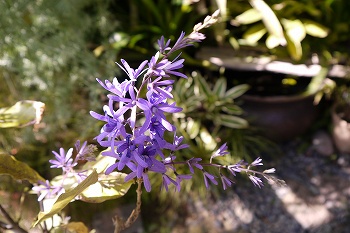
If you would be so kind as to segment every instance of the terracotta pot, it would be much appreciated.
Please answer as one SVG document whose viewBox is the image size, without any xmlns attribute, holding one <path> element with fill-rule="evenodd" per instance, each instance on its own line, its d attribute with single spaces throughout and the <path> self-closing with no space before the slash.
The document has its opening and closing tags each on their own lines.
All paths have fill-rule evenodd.
<svg viewBox="0 0 350 233">
<path fill-rule="evenodd" d="M 266 96 L 266 97 L 250 95 L 242 95 L 243 104 L 242 107 L 245 112 L 247 118 L 250 122 L 252 126 L 255 126 L 260 129 L 263 135 L 272 140 L 278 142 L 285 142 L 305 133 L 313 123 L 318 115 L 320 107 L 313 104 L 314 97 L 313 95 L 307 96 L 296 95 L 288 96 Z"/>
<path fill-rule="evenodd" d="M 344 116 L 345 112 L 341 111 L 338 111 L 337 105 L 332 108 L 332 115 L 333 127 L 332 131 L 333 137 L 334 142 L 339 152 L 346 153 L 350 153 L 350 123 L 346 120 L 342 118 L 346 117 Z"/>
</svg>

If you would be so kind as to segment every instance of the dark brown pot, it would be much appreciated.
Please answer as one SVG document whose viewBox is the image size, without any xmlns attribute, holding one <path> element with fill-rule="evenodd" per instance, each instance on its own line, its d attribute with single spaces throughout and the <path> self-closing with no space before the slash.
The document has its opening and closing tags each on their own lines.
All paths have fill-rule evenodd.
<svg viewBox="0 0 350 233">
<path fill-rule="evenodd" d="M 305 133 L 313 123 L 319 112 L 319 106 L 313 105 L 314 96 L 303 96 L 299 95 L 291 96 L 271 96 L 265 97 L 250 95 L 244 95 L 240 98 L 244 101 L 242 107 L 250 124 L 259 128 L 264 136 L 276 142 L 285 142 Z"/>
</svg>

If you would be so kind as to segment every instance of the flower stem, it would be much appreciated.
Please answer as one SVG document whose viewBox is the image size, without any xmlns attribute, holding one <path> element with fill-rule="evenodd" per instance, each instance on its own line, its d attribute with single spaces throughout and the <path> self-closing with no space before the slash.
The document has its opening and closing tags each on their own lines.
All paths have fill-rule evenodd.
<svg viewBox="0 0 350 233">
<path fill-rule="evenodd" d="M 115 216 L 114 222 L 115 228 L 114 233 L 119 233 L 123 230 L 130 227 L 136 220 L 138 217 L 141 211 L 141 204 L 142 186 L 142 179 L 137 179 L 137 182 L 138 186 L 136 191 L 137 193 L 137 200 L 135 209 L 133 210 L 127 220 L 124 222 L 122 218 L 118 216 Z"/>
</svg>

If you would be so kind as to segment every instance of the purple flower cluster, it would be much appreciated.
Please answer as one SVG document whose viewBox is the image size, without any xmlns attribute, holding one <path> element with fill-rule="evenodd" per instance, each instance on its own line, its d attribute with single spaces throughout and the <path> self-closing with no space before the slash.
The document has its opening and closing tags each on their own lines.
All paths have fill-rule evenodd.
<svg viewBox="0 0 350 233">
<path fill-rule="evenodd" d="M 121 170 L 127 167 L 132 171 L 126 178 L 126 181 L 136 177 L 143 179 L 146 190 L 150 192 L 151 188 L 148 177 L 148 172 L 162 173 L 164 186 L 167 191 L 170 183 L 174 184 L 179 188 L 179 182 L 185 178 L 177 177 L 175 181 L 166 174 L 167 171 L 172 165 L 168 163 L 169 159 L 164 155 L 164 151 L 168 151 L 171 156 L 176 151 L 186 147 L 186 145 L 181 144 L 182 138 L 175 135 L 173 142 L 169 142 L 164 139 L 165 132 L 175 132 L 177 128 L 166 119 L 166 114 L 180 112 L 182 109 L 169 101 L 174 97 L 171 93 L 174 80 L 166 79 L 172 75 L 180 77 L 187 78 L 184 74 L 179 71 L 183 66 L 184 59 L 178 59 L 169 60 L 167 57 L 178 49 L 168 47 L 171 41 L 164 42 L 163 36 L 158 42 L 160 51 L 148 61 L 143 61 L 136 70 L 132 69 L 124 59 L 119 66 L 127 75 L 129 79 L 125 80 L 120 83 L 115 77 L 113 82 L 96 80 L 111 94 L 107 95 L 109 103 L 103 107 L 104 114 L 102 115 L 92 111 L 91 114 L 96 119 L 106 122 L 96 139 L 101 146 L 110 147 L 109 151 L 103 153 L 103 155 L 116 158 L 116 163 L 110 166 L 106 171 L 107 175 L 115 169 Z M 179 49 L 188 46 L 204 37 L 204 35 L 190 40 L 182 34 L 175 44 Z M 142 98 L 140 95 L 142 88 L 146 88 L 146 95 Z M 138 123 L 141 117 L 143 117 L 142 123 Z M 138 79 L 143 74 L 142 80 Z M 137 85 L 141 80 L 141 84 Z"/>
<path fill-rule="evenodd" d="M 184 59 L 179 59 L 180 54 L 171 60 L 170 55 L 185 47 L 193 45 L 193 43 L 202 41 L 205 37 L 199 30 L 208 26 L 216 21 L 217 12 L 202 22 L 196 25 L 193 32 L 187 36 L 182 32 L 174 45 L 170 47 L 171 40 L 166 41 L 162 36 L 158 41 L 159 51 L 148 61 L 143 61 L 137 69 L 132 69 L 125 60 L 121 60 L 121 64 L 116 64 L 127 74 L 128 78 L 120 83 L 116 77 L 112 82 L 107 80 L 103 81 L 97 79 L 100 85 L 109 92 L 108 96 L 108 104 L 103 107 L 104 115 L 91 111 L 90 113 L 92 117 L 105 123 L 96 139 L 101 146 L 111 148 L 102 155 L 115 158 L 116 162 L 107 168 L 106 175 L 117 169 L 119 171 L 127 169 L 130 171 L 125 180 L 136 178 L 142 179 L 146 191 L 150 192 L 151 186 L 148 175 L 152 172 L 162 174 L 162 186 L 167 192 L 170 185 L 174 185 L 178 192 L 181 188 L 180 184 L 184 180 L 191 179 L 195 168 L 200 170 L 203 174 L 205 186 L 209 188 L 209 183 L 218 184 L 217 177 L 205 170 L 203 166 L 213 166 L 219 168 L 221 181 L 224 189 L 231 186 L 233 182 L 221 173 L 221 169 L 225 169 L 235 176 L 236 172 L 247 172 L 254 184 L 261 187 L 263 182 L 243 163 L 227 166 L 212 163 L 212 159 L 219 156 L 223 156 L 228 153 L 226 144 L 222 145 L 212 156 L 209 164 L 201 163 L 201 158 L 193 158 L 187 161 L 176 161 L 175 151 L 187 148 L 187 144 L 182 144 L 183 137 L 176 135 L 176 128 L 167 118 L 167 114 L 179 113 L 181 110 L 172 99 L 172 87 L 174 80 L 168 78 L 174 76 L 182 78 L 188 77 L 179 70 L 183 67 Z M 187 165 L 191 174 L 178 174 L 176 169 L 177 165 Z M 172 142 L 166 141 L 164 136 L 166 132 L 175 134 Z M 261 160 L 256 160 L 250 166 L 261 165 Z"/>
<path fill-rule="evenodd" d="M 81 146 L 79 140 L 75 143 L 76 154 L 73 159 L 73 148 L 70 148 L 67 152 L 61 147 L 58 153 L 54 151 L 51 152 L 55 155 L 55 159 L 49 160 L 51 164 L 50 168 L 57 168 L 62 169 L 62 179 L 54 184 L 47 180 L 45 182 L 39 181 L 38 185 L 34 186 L 32 190 L 39 195 L 38 200 L 39 202 L 45 198 L 52 198 L 57 196 L 65 192 L 64 183 L 65 185 L 65 179 L 74 177 L 78 184 L 86 178 L 86 171 L 82 171 L 78 172 L 73 169 L 78 165 L 78 161 L 90 161 L 95 159 L 91 156 L 96 148 L 91 145 L 87 145 L 86 140 Z"/>
</svg>

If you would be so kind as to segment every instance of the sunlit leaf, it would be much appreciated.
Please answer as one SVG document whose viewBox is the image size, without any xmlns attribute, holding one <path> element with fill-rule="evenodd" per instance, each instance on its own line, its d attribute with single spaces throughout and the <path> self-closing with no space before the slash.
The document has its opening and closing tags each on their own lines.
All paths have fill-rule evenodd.
<svg viewBox="0 0 350 233">
<path fill-rule="evenodd" d="M 278 39 L 277 37 L 273 35 L 269 35 L 267 38 L 265 43 L 267 48 L 272 49 L 280 45 L 279 37 Z"/>
<path fill-rule="evenodd" d="M 303 23 L 299 20 L 298 19 L 294 20 L 282 19 L 282 23 L 290 40 L 291 40 L 295 42 L 300 42 L 304 39 L 306 35 L 306 31 Z"/>
<path fill-rule="evenodd" d="M 82 201 L 93 203 L 100 203 L 109 200 L 119 198 L 125 195 L 128 191 L 130 187 L 134 182 L 131 180 L 125 183 L 125 178 L 127 174 L 119 172 L 113 172 L 108 175 L 100 174 L 98 182 L 89 186 L 89 187 L 82 192 L 80 197 Z"/>
<path fill-rule="evenodd" d="M 260 21 L 262 18 L 262 16 L 260 12 L 254 8 L 252 8 L 248 10 L 237 16 L 236 17 L 234 20 L 237 24 L 251 24 Z"/>
<path fill-rule="evenodd" d="M 14 179 L 19 180 L 28 180 L 30 183 L 35 184 L 33 183 L 38 183 L 38 181 L 45 181 L 45 179 L 40 176 L 36 171 L 27 165 L 27 164 L 17 160 L 12 156 L 6 154 L 0 151 L 0 174 L 6 174 L 12 176 Z"/>
<path fill-rule="evenodd" d="M 63 227 L 66 231 L 68 233 L 88 233 L 89 231 L 87 226 L 82 222 L 69 222 L 68 224 Z"/>
<path fill-rule="evenodd" d="M 217 146 L 217 144 L 215 140 L 211 134 L 204 128 L 203 127 L 200 131 L 200 138 L 203 142 L 204 143 L 203 146 L 204 146 L 206 150 L 210 150 L 210 151 L 214 150 Z"/>
<path fill-rule="evenodd" d="M 240 84 L 242 85 L 238 85 L 233 87 L 226 92 L 225 97 L 226 98 L 235 99 L 240 96 L 244 94 L 249 88 L 249 85 L 245 84 Z"/>
<path fill-rule="evenodd" d="M 194 119 L 188 118 L 190 119 L 186 120 L 186 131 L 189 135 L 191 139 L 193 139 L 198 136 L 200 129 L 200 123 L 196 121 L 192 120 Z"/>
<path fill-rule="evenodd" d="M 93 50 L 94 55 L 97 57 L 98 57 L 105 51 L 105 47 L 102 45 L 101 45 L 97 47 Z"/>
<path fill-rule="evenodd" d="M 95 169 L 98 174 L 103 173 L 105 172 L 108 167 L 116 162 L 116 159 L 110 156 L 104 156 L 101 154 L 105 151 L 111 150 L 110 149 L 110 148 L 108 149 L 103 151 L 96 157 L 95 161 L 91 161 L 83 165 L 82 170 L 84 170 Z"/>
<path fill-rule="evenodd" d="M 33 227 L 34 227 L 41 222 L 49 218 L 58 213 L 69 203 L 73 200 L 87 188 L 98 181 L 98 175 L 96 171 L 94 170 L 90 175 L 73 189 L 68 191 L 65 193 L 61 194 L 53 205 L 52 209 L 48 212 L 39 212 L 37 221 L 34 222 Z"/>
<path fill-rule="evenodd" d="M 238 115 L 242 114 L 243 112 L 242 108 L 239 107 L 239 106 L 232 104 L 228 104 L 224 106 L 223 105 L 222 110 L 225 112 L 229 114 Z"/>
<path fill-rule="evenodd" d="M 307 34 L 311 35 L 312 36 L 320 38 L 324 38 L 328 36 L 329 32 L 329 29 L 326 27 L 316 22 L 314 22 L 310 20 L 303 20 L 304 26 Z"/>
<path fill-rule="evenodd" d="M 224 114 L 220 114 L 218 119 L 221 125 L 231 128 L 238 129 L 247 128 L 248 126 L 248 122 L 244 119 L 236 116 Z"/>
<path fill-rule="evenodd" d="M 294 60 L 299 61 L 302 57 L 302 49 L 301 42 L 296 40 L 291 40 L 288 35 L 286 35 L 287 43 L 287 49 L 290 55 Z"/>
<path fill-rule="evenodd" d="M 273 11 L 264 1 L 260 0 L 249 0 L 249 2 L 256 11 L 258 11 L 262 17 L 262 20 L 269 34 L 273 35 L 277 38 L 279 39 L 279 44 L 284 45 L 286 44 L 286 40 L 284 36 L 282 25 Z"/>
<path fill-rule="evenodd" d="M 220 98 L 224 97 L 226 90 L 227 85 L 226 78 L 221 78 L 216 81 L 213 91 L 213 95 L 214 94 L 220 97 Z"/>
<path fill-rule="evenodd" d="M 194 76 L 195 84 L 196 82 L 195 88 L 194 90 L 196 95 L 204 95 L 208 100 L 211 97 L 212 93 L 210 88 L 209 85 L 204 78 L 200 76 L 196 76 L 195 78 Z"/>
<path fill-rule="evenodd" d="M 37 101 L 24 100 L 18 102 L 14 105 L 10 107 L 2 108 L 0 110 L 0 128 L 18 127 L 22 127 L 34 124 L 40 123 L 45 108 L 45 104 Z"/>
<path fill-rule="evenodd" d="M 251 27 L 243 34 L 243 38 L 246 42 L 249 45 L 253 45 L 255 44 L 265 35 L 267 31 L 264 25 L 262 24 L 258 24 Z"/>
</svg>

